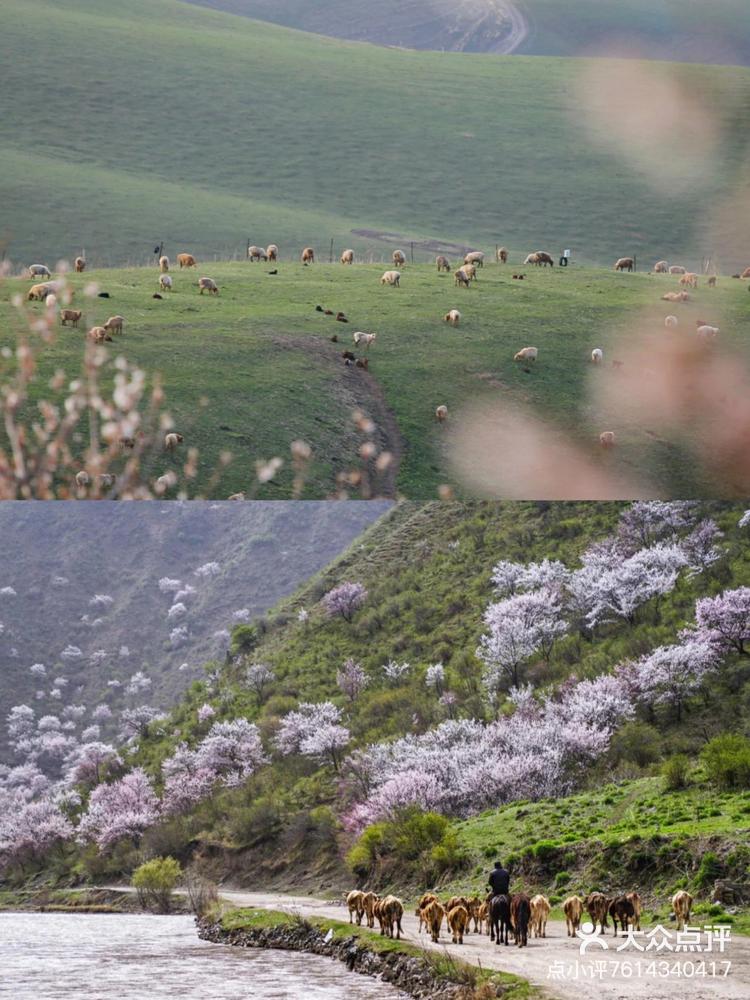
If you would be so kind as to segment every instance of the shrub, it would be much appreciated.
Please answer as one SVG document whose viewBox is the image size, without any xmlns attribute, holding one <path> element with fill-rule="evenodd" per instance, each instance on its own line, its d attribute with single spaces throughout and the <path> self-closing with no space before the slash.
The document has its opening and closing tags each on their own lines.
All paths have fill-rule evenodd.
<svg viewBox="0 0 750 1000">
<path fill-rule="evenodd" d="M 139 901 L 144 908 L 160 913 L 170 913 L 172 904 L 172 893 L 182 873 L 179 862 L 169 856 L 164 858 L 156 858 L 141 865 L 133 874 L 132 883 L 137 891 Z"/>
<path fill-rule="evenodd" d="M 701 862 L 695 877 L 695 883 L 698 888 L 706 888 L 723 875 L 723 865 L 718 856 L 714 852 L 708 851 L 701 857 Z"/>
<path fill-rule="evenodd" d="M 641 721 L 632 721 L 623 725 L 613 738 L 612 743 L 612 753 L 617 761 L 626 761 L 636 764 L 640 767 L 644 767 L 659 759 L 661 746 L 661 737 L 659 733 L 653 726 Z"/>
<path fill-rule="evenodd" d="M 215 883 L 193 870 L 188 870 L 185 874 L 184 883 L 190 906 L 191 911 L 199 917 L 206 916 L 218 903 L 218 889 Z"/>
<path fill-rule="evenodd" d="M 671 791 L 686 788 L 689 782 L 690 760 L 685 754 L 675 754 L 664 762 L 662 766 L 662 775 L 664 779 L 665 789 Z"/>
<path fill-rule="evenodd" d="M 750 788 L 750 740 L 739 734 L 726 733 L 711 740 L 702 750 L 701 758 L 709 778 L 721 787 L 728 788 Z"/>
</svg>

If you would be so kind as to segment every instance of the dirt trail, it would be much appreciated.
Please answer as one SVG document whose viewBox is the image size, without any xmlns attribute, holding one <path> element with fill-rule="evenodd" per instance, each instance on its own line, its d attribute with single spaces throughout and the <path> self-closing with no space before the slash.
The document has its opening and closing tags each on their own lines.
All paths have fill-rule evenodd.
<svg viewBox="0 0 750 1000">
<path fill-rule="evenodd" d="M 461 37 L 453 42 L 452 47 L 458 51 L 464 51 L 474 38 L 483 33 L 496 34 L 500 26 L 509 25 L 509 29 L 503 32 L 500 38 L 489 45 L 485 51 L 501 55 L 511 54 L 521 45 L 528 35 L 528 25 L 525 17 L 515 5 L 507 0 L 486 0 L 482 3 L 475 0 L 464 0 L 463 7 L 466 23 Z"/>
<path fill-rule="evenodd" d="M 549 996 L 565 1000 L 742 1000 L 750 996 L 750 938 L 739 937 L 729 942 L 725 954 L 676 955 L 668 952 L 651 953 L 646 960 L 631 948 L 621 954 L 614 951 L 614 937 L 608 936 L 609 952 L 601 952 L 607 959 L 607 970 L 603 977 L 559 980 L 549 978 L 551 964 L 562 961 L 567 965 L 575 965 L 578 956 L 578 943 L 567 937 L 564 923 L 549 922 L 546 939 L 530 939 L 528 948 L 496 946 L 484 935 L 470 934 L 462 947 L 450 945 L 444 929 L 442 942 L 436 946 L 424 935 L 418 935 L 416 918 L 408 912 L 403 921 L 405 940 L 428 948 L 442 950 L 472 963 L 517 974 L 544 988 Z M 270 893 L 222 890 L 221 896 L 236 905 L 298 912 L 303 915 L 347 921 L 348 917 L 344 906 L 312 898 Z M 706 967 L 713 958 L 722 971 L 721 959 L 729 959 L 733 964 L 727 977 L 706 978 L 671 975 L 667 978 L 649 976 L 626 978 L 611 973 L 612 964 L 619 960 L 629 960 L 635 971 L 639 957 L 644 968 L 653 957 L 657 965 L 666 958 L 670 967 L 680 958 L 685 963 L 706 959 Z M 587 968 L 599 958 L 599 948 L 580 960 Z"/>
</svg>

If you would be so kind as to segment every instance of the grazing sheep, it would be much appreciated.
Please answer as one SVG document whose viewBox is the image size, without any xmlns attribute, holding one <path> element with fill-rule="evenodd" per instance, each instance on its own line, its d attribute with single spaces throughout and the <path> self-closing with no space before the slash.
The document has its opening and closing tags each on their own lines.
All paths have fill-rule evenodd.
<svg viewBox="0 0 750 1000">
<path fill-rule="evenodd" d="M 114 486 L 116 482 L 117 476 L 112 473 L 102 473 L 97 477 L 100 484 L 103 488 L 110 488 Z"/>
<path fill-rule="evenodd" d="M 54 309 L 57 304 L 57 295 L 53 292 L 49 293 L 45 300 L 45 306 L 49 309 Z"/>
<path fill-rule="evenodd" d="M 476 264 L 465 264 L 460 267 L 459 270 L 466 274 L 469 280 L 477 280 L 477 271 Z"/>
<path fill-rule="evenodd" d="M 712 341 L 718 336 L 720 331 L 719 328 L 704 323 L 700 320 L 696 320 L 696 331 L 699 338 L 708 341 Z"/>
<path fill-rule="evenodd" d="M 682 266 L 678 265 L 673 265 L 669 267 L 669 275 L 681 275 L 686 273 L 686 269 Z"/>
<path fill-rule="evenodd" d="M 175 450 L 179 444 L 183 443 L 184 439 L 183 435 L 175 432 L 170 432 L 165 435 L 165 449 L 171 451 Z"/>
<path fill-rule="evenodd" d="M 459 310 L 455 309 L 451 309 L 444 317 L 444 321 L 453 327 L 457 327 L 460 323 L 461 317 Z"/>
<path fill-rule="evenodd" d="M 612 431 L 607 431 L 600 433 L 599 438 L 600 445 L 606 449 L 614 447 L 615 443 L 615 433 Z"/>
<path fill-rule="evenodd" d="M 338 312 L 335 316 L 335 320 L 339 322 L 348 323 L 349 321 L 345 314 L 342 312 Z"/>
<path fill-rule="evenodd" d="M 690 298 L 689 292 L 684 291 L 677 292 L 670 292 L 666 293 L 661 297 L 663 301 L 678 302 L 687 302 Z"/>
<path fill-rule="evenodd" d="M 377 339 L 377 333 L 369 333 L 358 331 L 353 334 L 353 340 L 356 346 L 364 346 L 365 350 L 368 350 L 370 345 Z"/>
<path fill-rule="evenodd" d="M 383 274 L 380 281 L 381 285 L 390 285 L 394 287 L 400 287 L 400 279 L 401 275 L 399 271 L 395 270 L 389 270 Z"/>
<path fill-rule="evenodd" d="M 596 348 L 591 351 L 591 362 L 595 364 L 600 364 L 603 360 L 603 353 L 602 349 Z"/>
<path fill-rule="evenodd" d="M 698 288 L 698 275 L 691 272 L 687 272 L 681 276 L 678 283 L 683 287 Z"/>
<path fill-rule="evenodd" d="M 162 273 L 168 272 L 170 268 L 170 261 L 168 256 L 164 255 L 159 258 L 159 268 Z"/>
<path fill-rule="evenodd" d="M 177 259 L 180 269 L 186 268 L 197 267 L 197 262 L 193 255 L 189 253 L 178 253 Z"/>
<path fill-rule="evenodd" d="M 404 266 L 406 262 L 406 258 L 404 253 L 400 250 L 393 250 L 392 256 L 393 264 L 397 267 Z"/>
<path fill-rule="evenodd" d="M 448 413 L 448 407 L 443 404 L 436 408 L 435 414 L 437 421 L 441 423 L 447 421 Z"/>
<path fill-rule="evenodd" d="M 231 495 L 227 498 L 230 501 L 244 501 L 246 498 L 246 494 L 243 492 L 239 492 Z"/>
<path fill-rule="evenodd" d="M 44 301 L 47 297 L 49 295 L 54 293 L 54 288 L 49 284 L 45 283 L 41 283 L 32 286 L 27 293 L 27 300 Z"/>
<path fill-rule="evenodd" d="M 247 251 L 247 256 L 250 261 L 266 261 L 268 258 L 267 252 L 262 248 L 252 244 Z"/>
<path fill-rule="evenodd" d="M 33 264 L 28 267 L 29 278 L 36 278 L 40 277 L 51 278 L 52 274 L 47 266 L 40 264 Z"/>
<path fill-rule="evenodd" d="M 500 263 L 508 263 L 508 251 L 505 247 L 497 248 L 496 254 L 497 262 Z"/>
<path fill-rule="evenodd" d="M 673 328 L 677 327 L 679 321 L 677 317 L 671 314 L 665 317 L 664 324 L 666 328 Z"/>
<path fill-rule="evenodd" d="M 112 342 L 112 338 L 103 326 L 93 326 L 88 332 L 88 338 L 97 343 Z"/>
<path fill-rule="evenodd" d="M 351 265 L 354 261 L 354 251 L 351 249 L 345 249 L 342 253 L 340 259 L 341 264 L 347 264 Z"/>
<path fill-rule="evenodd" d="M 633 257 L 624 257 L 617 260 L 613 268 L 617 271 L 626 271 L 633 272 L 635 263 Z"/>
<path fill-rule="evenodd" d="M 124 319 L 121 315 L 116 315 L 108 318 L 108 319 L 104 325 L 104 329 L 114 333 L 122 333 L 123 329 Z"/>
<path fill-rule="evenodd" d="M 714 276 L 710 276 L 707 281 L 707 283 L 708 287 L 712 288 L 716 287 L 717 283 L 717 278 L 714 274 Z"/>
<path fill-rule="evenodd" d="M 363 359 L 356 359 L 355 364 L 356 367 L 367 370 L 369 367 L 369 359 L 365 358 Z"/>
<path fill-rule="evenodd" d="M 471 279 L 465 272 L 462 267 L 454 272 L 454 278 L 456 286 L 470 287 L 470 283 Z"/>
<path fill-rule="evenodd" d="M 436 263 L 438 272 L 444 271 L 448 274 L 450 271 L 450 262 L 447 257 L 443 255 L 439 255 L 436 259 Z"/>
<path fill-rule="evenodd" d="M 80 273 L 84 272 L 86 265 L 86 261 L 84 257 L 80 256 L 75 258 L 74 264 L 74 268 L 76 273 Z"/>
<path fill-rule="evenodd" d="M 219 290 L 215 281 L 208 277 L 201 277 L 198 284 L 199 286 L 201 296 L 205 290 L 210 294 L 219 295 Z"/>
<path fill-rule="evenodd" d="M 541 251 L 537 251 L 536 254 L 537 261 L 536 261 L 539 266 L 548 266 L 554 267 L 554 260 L 550 254 L 546 252 Z"/>
<path fill-rule="evenodd" d="M 669 265 L 667 261 L 662 261 L 657 262 L 654 266 L 653 271 L 655 273 L 667 273 Z"/>
<path fill-rule="evenodd" d="M 750 267 L 748 267 L 743 270 L 739 276 L 741 279 L 745 279 L 750 278 Z"/>
<path fill-rule="evenodd" d="M 278 246 L 274 244 L 270 244 L 266 249 L 266 254 L 269 262 L 273 262 L 277 261 L 278 257 L 279 250 Z"/>
<path fill-rule="evenodd" d="M 466 254 L 464 258 L 464 264 L 472 264 L 480 268 L 484 266 L 484 260 L 485 254 L 482 252 L 474 251 Z"/>
<path fill-rule="evenodd" d="M 518 351 L 514 356 L 514 361 L 532 361 L 536 362 L 538 355 L 538 348 L 534 347 L 526 347 Z"/>
<path fill-rule="evenodd" d="M 60 313 L 61 326 L 65 326 L 70 324 L 74 327 L 78 327 L 79 322 L 82 316 L 82 310 L 66 309 L 62 309 Z"/>
<path fill-rule="evenodd" d="M 88 486 L 91 481 L 89 474 L 85 470 L 81 470 L 76 474 L 75 479 L 77 485 L 82 488 Z"/>
<path fill-rule="evenodd" d="M 314 263 L 315 257 L 314 251 L 312 247 L 307 247 L 303 249 L 301 256 L 301 260 L 303 264 Z"/>
<path fill-rule="evenodd" d="M 162 274 L 160 277 L 160 289 L 163 291 L 172 291 L 173 284 L 171 276 L 167 274 Z"/>
<path fill-rule="evenodd" d="M 538 252 L 533 252 L 528 254 L 524 261 L 524 265 L 539 265 Z"/>
</svg>

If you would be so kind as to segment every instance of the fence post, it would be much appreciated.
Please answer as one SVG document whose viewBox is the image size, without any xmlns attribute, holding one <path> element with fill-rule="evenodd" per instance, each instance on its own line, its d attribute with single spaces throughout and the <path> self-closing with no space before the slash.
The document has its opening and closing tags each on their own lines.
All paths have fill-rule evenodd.
<svg viewBox="0 0 750 1000">
<path fill-rule="evenodd" d="M 633 268 L 634 272 L 637 271 L 637 258 L 634 254 L 633 261 Z"/>
<path fill-rule="evenodd" d="M 412 241 L 410 245 L 411 251 L 410 249 L 411 262 L 413 265 L 414 261 L 414 244 Z"/>
<path fill-rule="evenodd" d="M 335 238 L 331 238 L 330 244 L 329 259 L 329 263 L 333 263 L 334 239 Z"/>
</svg>

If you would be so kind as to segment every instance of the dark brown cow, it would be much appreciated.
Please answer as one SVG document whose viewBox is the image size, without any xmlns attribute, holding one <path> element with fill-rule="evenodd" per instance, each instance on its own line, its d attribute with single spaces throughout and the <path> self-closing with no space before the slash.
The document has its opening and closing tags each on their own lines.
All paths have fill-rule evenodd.
<svg viewBox="0 0 750 1000">
<path fill-rule="evenodd" d="M 611 900 L 608 909 L 613 921 L 614 931 L 614 936 L 617 936 L 617 926 L 619 921 L 623 932 L 627 932 L 629 925 L 635 921 L 635 909 L 633 903 L 626 895 L 622 895 Z"/>
<path fill-rule="evenodd" d="M 641 926 L 642 901 L 640 896 L 637 891 L 632 891 L 625 894 L 628 900 L 629 899 L 633 906 L 634 912 L 633 923 L 636 929 L 640 932 Z"/>
<path fill-rule="evenodd" d="M 554 261 L 552 257 L 549 253 L 545 252 L 538 251 L 536 254 L 536 262 L 538 266 L 546 266 L 548 265 L 554 267 Z"/>
<path fill-rule="evenodd" d="M 586 898 L 585 905 L 595 929 L 599 923 L 603 932 L 608 927 L 607 918 L 607 914 L 610 900 L 601 892 L 592 892 Z"/>
<path fill-rule="evenodd" d="M 434 899 L 423 908 L 420 912 L 420 918 L 426 925 L 430 932 L 431 938 L 434 943 L 438 942 L 443 919 L 445 915 L 443 908 L 437 899 Z"/>
<path fill-rule="evenodd" d="M 511 918 L 511 904 L 507 895 L 502 894 L 492 897 L 488 904 L 489 910 L 489 923 L 491 941 L 495 941 L 498 945 L 502 943 L 509 944 L 509 934 L 512 929 Z"/>
<path fill-rule="evenodd" d="M 512 895 L 511 902 L 511 920 L 514 932 L 515 942 L 519 947 L 527 946 L 528 940 L 528 932 L 531 913 L 530 899 L 527 894 L 522 893 Z"/>
</svg>

